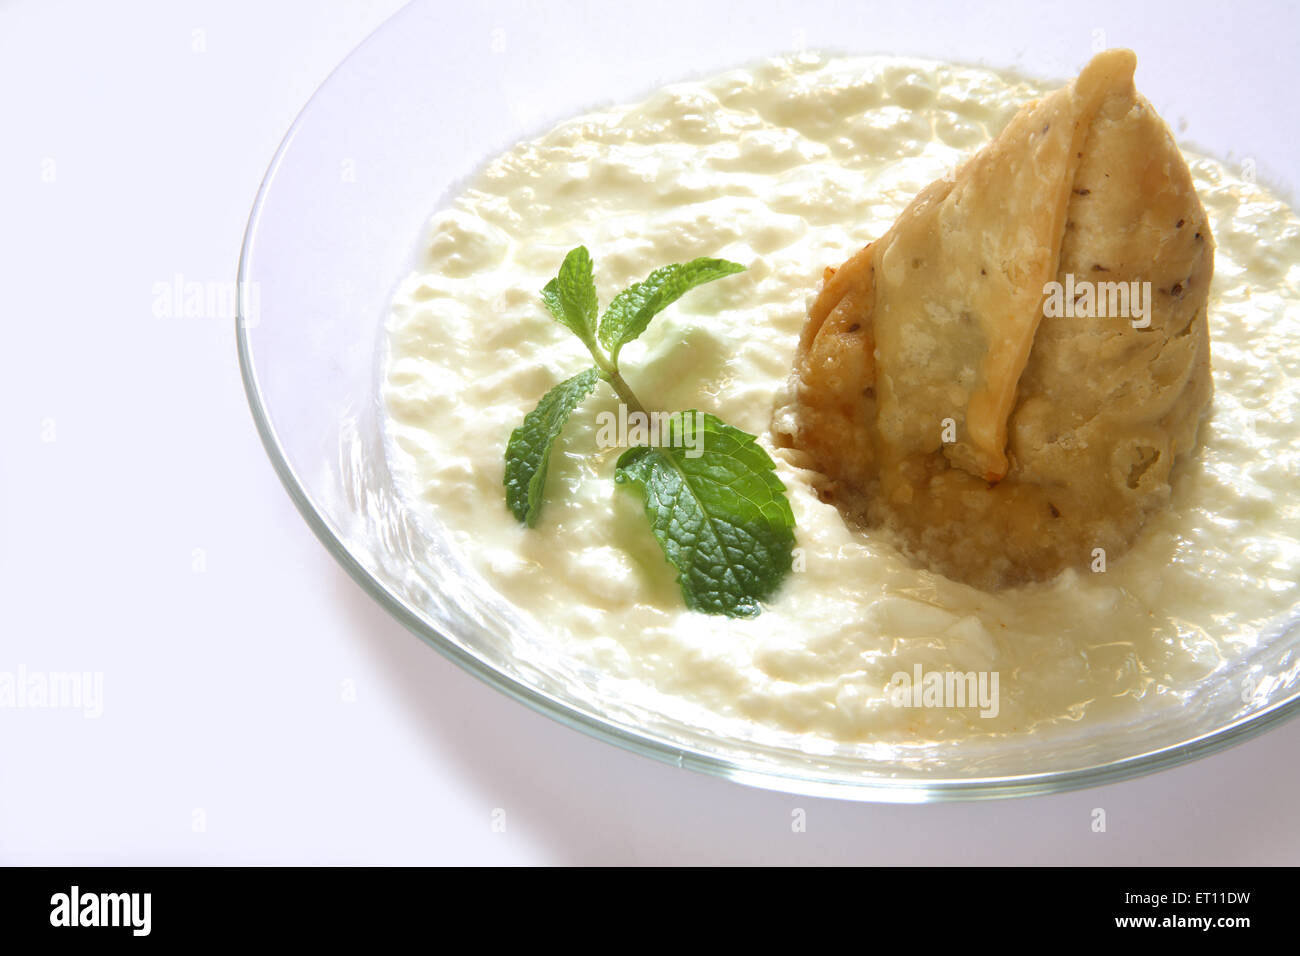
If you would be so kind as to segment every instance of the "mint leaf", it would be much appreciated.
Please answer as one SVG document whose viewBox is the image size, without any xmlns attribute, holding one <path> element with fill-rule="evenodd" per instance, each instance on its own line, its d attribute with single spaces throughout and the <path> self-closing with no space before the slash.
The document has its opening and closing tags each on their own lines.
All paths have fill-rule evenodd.
<svg viewBox="0 0 1300 956">
<path fill-rule="evenodd" d="M 666 558 L 679 572 L 678 580 L 686 603 L 691 609 L 737 617 L 753 617 L 761 611 L 759 602 L 772 594 L 792 565 L 794 517 L 772 461 L 753 436 L 700 412 L 674 413 L 669 430 L 669 447 L 632 447 L 616 463 L 616 481 L 634 483 L 643 494 L 645 511 Z"/>
<path fill-rule="evenodd" d="M 592 343 L 596 330 L 598 301 L 592 273 L 592 261 L 587 249 L 582 245 L 568 252 L 556 278 L 551 280 L 541 292 L 545 304 L 554 317 L 586 343 Z"/>
<path fill-rule="evenodd" d="M 522 425 L 513 431 L 507 444 L 504 482 L 508 507 L 518 520 L 530 527 L 534 526 L 539 516 L 552 446 L 561 433 L 571 413 L 594 389 L 600 378 L 599 369 L 591 368 L 554 386 L 526 416 Z"/>
<path fill-rule="evenodd" d="M 622 347 L 642 334 L 653 317 L 695 287 L 745 270 L 745 266 L 722 259 L 698 258 L 686 263 L 668 265 L 654 271 L 642 282 L 633 285 L 621 292 L 612 300 L 599 325 L 599 341 L 609 352 L 615 363 Z"/>
</svg>

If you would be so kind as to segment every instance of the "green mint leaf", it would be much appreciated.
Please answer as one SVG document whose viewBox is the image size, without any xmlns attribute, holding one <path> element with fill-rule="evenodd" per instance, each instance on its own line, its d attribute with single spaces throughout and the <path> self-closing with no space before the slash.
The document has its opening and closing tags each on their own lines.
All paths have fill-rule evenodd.
<svg viewBox="0 0 1300 956">
<path fill-rule="evenodd" d="M 513 431 L 507 444 L 504 482 L 508 507 L 518 520 L 530 527 L 535 526 L 540 512 L 551 450 L 573 410 L 593 391 L 600 379 L 599 370 L 592 368 L 568 379 L 552 388 L 526 416 L 522 425 Z"/>
<path fill-rule="evenodd" d="M 652 530 L 668 561 L 679 571 L 678 580 L 688 608 L 733 617 L 751 617 L 760 613 L 760 601 L 771 595 L 792 566 L 794 517 L 772 460 L 752 436 L 713 417 L 695 411 L 675 414 L 670 422 L 668 446 L 630 448 L 616 463 L 616 482 L 631 482 L 640 489 Z"/>
<path fill-rule="evenodd" d="M 586 343 L 594 341 L 597 321 L 598 301 L 593 278 L 592 260 L 585 246 L 579 246 L 568 253 L 556 277 L 545 286 L 541 293 L 544 303 L 555 318 Z"/>
<path fill-rule="evenodd" d="M 715 258 L 698 258 L 686 263 L 669 265 L 653 271 L 645 280 L 622 291 L 612 300 L 599 324 L 599 343 L 608 350 L 615 363 L 622 347 L 642 334 L 652 318 L 687 292 L 700 285 L 743 271 L 745 267 L 737 263 Z"/>
</svg>

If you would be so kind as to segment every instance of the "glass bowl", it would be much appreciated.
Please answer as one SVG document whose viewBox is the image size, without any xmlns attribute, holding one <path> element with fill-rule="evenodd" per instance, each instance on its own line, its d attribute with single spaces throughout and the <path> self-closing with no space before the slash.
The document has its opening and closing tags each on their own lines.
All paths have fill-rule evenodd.
<svg viewBox="0 0 1300 956">
<path fill-rule="evenodd" d="M 1039 76 L 1066 76 L 1089 56 L 1088 37 L 1032 47 L 1004 31 L 978 59 L 961 55 L 971 25 L 951 16 L 939 32 L 919 32 L 911 21 L 842 23 L 829 5 L 801 4 L 800 20 L 732 16 L 729 8 L 697 5 L 679 10 L 691 30 L 670 30 L 674 18 L 574 23 L 531 7 L 412 5 L 381 27 L 330 76 L 296 120 L 269 166 L 251 213 L 239 264 L 238 350 L 243 377 L 258 432 L 283 483 L 313 531 L 358 583 L 414 634 L 488 684 L 543 713 L 606 741 L 667 762 L 754 785 L 820 796 L 908 802 L 1005 797 L 1098 785 L 1186 762 L 1274 726 L 1300 709 L 1299 631 L 1292 621 L 1225 668 L 1181 709 L 1139 721 L 1096 723 L 1022 741 L 946 745 L 909 753 L 852 745 L 812 747 L 795 735 L 717 731 L 613 688 L 553 653 L 510 605 L 474 582 L 444 534 L 412 518 L 395 492 L 384 451 L 379 393 L 382 326 L 392 291 L 409 270 L 421 227 L 454 187 L 491 154 L 598 103 L 634 100 L 667 81 L 715 72 L 810 43 L 858 52 L 913 53 L 1014 68 Z M 1262 173 L 1285 177 L 1292 170 L 1268 165 L 1268 155 L 1295 157 L 1283 137 L 1256 160 Z M 1225 133 L 1237 112 L 1225 107 L 1197 130 Z M 1160 82 L 1145 90 L 1167 117 L 1178 117 L 1179 102 L 1162 103 Z"/>
</svg>

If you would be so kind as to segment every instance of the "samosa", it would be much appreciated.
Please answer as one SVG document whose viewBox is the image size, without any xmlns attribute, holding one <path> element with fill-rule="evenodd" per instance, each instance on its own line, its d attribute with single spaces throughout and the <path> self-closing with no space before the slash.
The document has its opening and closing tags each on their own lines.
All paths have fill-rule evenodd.
<svg viewBox="0 0 1300 956">
<path fill-rule="evenodd" d="M 1211 398 L 1207 297 L 1213 269 L 1213 239 L 1186 163 L 1166 125 L 1134 87 L 1135 55 L 1125 49 L 1099 53 L 1068 86 L 1022 107 L 1001 134 L 954 172 L 921 191 L 886 233 L 826 275 L 799 342 L 787 407 L 775 416 L 778 439 L 806 452 L 819 474 L 818 491 L 855 523 L 889 528 L 904 551 L 929 567 L 958 580 L 989 589 L 1040 580 L 1122 554 L 1151 515 L 1169 501 L 1171 468 L 1195 446 L 1198 424 Z"/>
</svg>

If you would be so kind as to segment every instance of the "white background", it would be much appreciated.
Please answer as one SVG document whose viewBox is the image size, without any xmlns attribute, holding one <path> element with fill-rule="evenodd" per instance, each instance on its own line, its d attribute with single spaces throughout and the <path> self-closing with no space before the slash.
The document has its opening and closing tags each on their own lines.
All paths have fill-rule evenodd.
<svg viewBox="0 0 1300 956">
<path fill-rule="evenodd" d="M 1294 863 L 1300 860 L 1300 722 L 1179 770 L 1093 791 L 985 805 L 863 806 L 759 791 L 660 765 L 584 737 L 514 703 L 459 671 L 388 618 L 334 563 L 300 519 L 267 462 L 253 428 L 237 370 L 231 309 L 197 319 L 154 316 L 156 282 L 233 280 L 243 227 L 261 176 L 283 133 L 324 76 L 400 3 L 200 1 L 180 3 L 0 2 L 0 272 L 6 340 L 0 352 L 0 670 L 102 672 L 103 716 L 91 720 L 75 710 L 0 708 L 0 862 L 13 863 L 1083 863 Z M 1107 832 L 1092 832 L 1093 808 L 1107 811 Z M 794 809 L 806 810 L 807 832 L 791 832 Z M 505 832 L 492 829 L 496 810 L 505 810 Z"/>
</svg>

